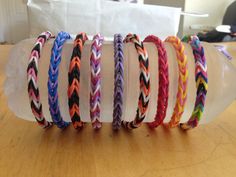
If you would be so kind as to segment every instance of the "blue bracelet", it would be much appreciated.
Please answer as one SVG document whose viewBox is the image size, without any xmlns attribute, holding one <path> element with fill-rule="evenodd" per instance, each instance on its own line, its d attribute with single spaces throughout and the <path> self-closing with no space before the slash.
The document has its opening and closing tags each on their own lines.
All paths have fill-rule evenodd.
<svg viewBox="0 0 236 177">
<path fill-rule="evenodd" d="M 66 41 L 67 39 L 71 39 L 71 37 L 68 33 L 64 32 L 59 32 L 54 42 L 51 53 L 50 64 L 48 72 L 48 96 L 49 110 L 53 121 L 57 127 L 62 129 L 66 128 L 69 124 L 68 122 L 63 121 L 63 119 L 62 119 L 59 107 L 58 96 L 58 81 L 59 67 L 61 60 L 61 56 L 63 45 Z"/>
</svg>

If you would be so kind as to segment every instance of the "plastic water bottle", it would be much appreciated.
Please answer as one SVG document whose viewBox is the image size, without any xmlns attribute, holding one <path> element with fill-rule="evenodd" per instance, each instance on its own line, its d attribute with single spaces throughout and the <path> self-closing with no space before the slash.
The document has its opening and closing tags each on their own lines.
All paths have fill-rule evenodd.
<svg viewBox="0 0 236 177">
<path fill-rule="evenodd" d="M 200 123 L 206 123 L 212 120 L 228 106 L 235 99 L 236 93 L 236 69 L 229 60 L 212 45 L 207 43 L 203 43 L 208 67 L 208 90 L 204 114 Z M 20 42 L 12 48 L 6 70 L 7 78 L 5 82 L 5 93 L 8 97 L 9 108 L 13 111 L 16 116 L 23 119 L 34 121 L 34 117 L 31 111 L 27 91 L 26 70 L 31 49 L 36 39 L 29 39 Z M 124 61 L 124 78 L 125 82 L 124 95 L 123 120 L 132 120 L 135 115 L 138 103 L 139 87 L 139 75 L 138 56 L 133 44 L 125 44 L 124 51 L 125 56 Z M 101 86 L 102 90 L 101 101 L 101 118 L 103 122 L 112 122 L 114 79 L 114 67 L 113 46 L 112 42 L 105 42 L 102 48 L 101 71 L 102 79 Z M 89 108 L 90 74 L 90 66 L 89 62 L 90 54 L 90 46 L 91 42 L 87 41 L 82 53 L 80 87 L 80 97 L 81 119 L 90 123 Z M 64 45 L 62 56 L 62 60 L 59 72 L 59 102 L 62 116 L 65 120 L 70 121 L 67 93 L 68 81 L 67 75 L 73 46 L 73 40 Z M 39 63 L 39 68 L 38 81 L 43 109 L 46 119 L 51 120 L 49 112 L 47 89 L 48 70 L 51 51 L 53 41 L 52 40 L 47 43 L 43 49 Z M 153 44 L 145 43 L 149 56 L 151 79 L 151 95 L 148 115 L 144 122 L 148 122 L 153 120 L 156 112 L 156 108 L 158 91 L 158 65 L 157 50 Z M 175 51 L 171 44 L 165 43 L 168 55 L 169 73 L 169 93 L 168 108 L 165 122 L 170 120 L 175 102 L 178 83 L 178 69 Z M 189 73 L 188 92 L 188 97 L 184 113 L 180 122 L 185 122 L 190 116 L 193 109 L 196 96 L 195 75 L 194 76 L 195 66 L 191 45 L 185 44 L 185 52 L 187 56 Z"/>
</svg>

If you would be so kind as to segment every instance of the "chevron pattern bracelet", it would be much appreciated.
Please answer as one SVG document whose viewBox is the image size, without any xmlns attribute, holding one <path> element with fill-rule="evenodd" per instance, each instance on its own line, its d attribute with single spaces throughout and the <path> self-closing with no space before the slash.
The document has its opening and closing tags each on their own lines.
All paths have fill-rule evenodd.
<svg viewBox="0 0 236 177">
<path fill-rule="evenodd" d="M 81 121 L 80 114 L 79 102 L 80 102 L 79 97 L 80 83 L 80 68 L 82 49 L 85 42 L 88 38 L 86 34 L 87 33 L 81 33 L 77 35 L 74 41 L 74 46 L 70 62 L 68 76 L 69 85 L 68 86 L 68 97 L 69 111 L 72 123 L 75 129 L 81 129 L 83 126 L 83 122 Z"/>
<path fill-rule="evenodd" d="M 30 104 L 32 112 L 35 117 L 35 118 L 38 123 L 38 125 L 44 128 L 48 128 L 51 127 L 52 123 L 47 121 L 44 116 L 42 106 L 40 99 L 40 97 L 38 85 L 38 62 L 40 58 L 40 54 L 43 47 L 47 40 L 48 41 L 50 38 L 55 37 L 48 31 L 40 34 L 31 52 L 29 59 L 27 70 L 28 91 L 29 101 L 30 99 Z"/>
<path fill-rule="evenodd" d="M 100 34 L 94 35 L 91 47 L 90 67 L 91 71 L 91 81 L 90 100 L 90 116 L 93 128 L 96 129 L 100 129 L 102 125 L 100 118 L 100 112 L 101 92 L 101 67 L 100 63 L 101 57 L 101 50 L 104 39 Z"/>
<path fill-rule="evenodd" d="M 167 53 L 163 43 L 159 38 L 153 35 L 149 35 L 151 36 L 147 36 L 144 40 L 144 42 L 150 42 L 154 43 L 158 51 L 158 65 L 159 73 L 158 71 L 159 83 L 158 93 L 157 108 L 155 118 L 156 119 L 152 122 L 148 124 L 151 128 L 154 128 L 158 126 L 163 123 L 164 118 L 165 118 L 168 105 L 168 101 L 169 83 L 168 62 L 167 59 Z"/>
<path fill-rule="evenodd" d="M 204 49 L 200 42 L 200 41 L 197 36 L 187 36 L 182 39 L 184 40 L 182 41 L 189 42 L 192 48 L 195 61 L 195 78 L 197 91 L 194 109 L 191 116 L 187 122 L 185 123 L 181 123 L 180 126 L 182 129 L 187 130 L 196 127 L 201 119 L 204 109 L 208 86 L 207 67 L 206 59 L 204 53 Z"/>
<path fill-rule="evenodd" d="M 65 32 L 59 32 L 54 42 L 51 53 L 50 64 L 48 74 L 48 96 L 49 110 L 53 121 L 57 126 L 57 127 L 62 129 L 66 128 L 69 124 L 68 122 L 63 121 L 62 117 L 61 116 L 59 105 L 58 94 L 58 83 L 59 67 L 61 60 L 61 54 L 63 46 L 63 45 L 66 41 L 67 40 L 71 38 L 69 34 Z"/>
<path fill-rule="evenodd" d="M 124 42 L 126 43 L 130 42 L 134 43 L 136 49 L 139 56 L 138 56 L 140 71 L 139 82 L 140 80 L 140 91 L 138 105 L 137 112 L 134 120 L 130 122 L 124 121 L 123 119 L 122 124 L 123 126 L 128 129 L 134 129 L 140 127 L 142 122 L 146 117 L 149 103 L 150 95 L 150 75 L 149 64 L 148 55 L 143 43 L 136 34 L 128 34 L 125 39 Z"/>
<path fill-rule="evenodd" d="M 171 119 L 165 126 L 172 128 L 172 127 L 176 127 L 179 123 L 181 118 L 184 111 L 185 106 L 187 98 L 187 91 L 188 75 L 188 71 L 187 58 L 184 52 L 184 45 L 182 44 L 180 39 L 174 36 L 170 36 L 164 41 L 171 43 L 175 49 L 176 53 L 179 71 L 178 82 L 178 86 L 177 97 L 173 113 Z"/>
<path fill-rule="evenodd" d="M 113 120 L 112 125 L 114 130 L 120 129 L 121 125 L 121 123 L 123 100 L 124 81 L 124 64 L 123 43 L 123 39 L 121 35 L 122 34 L 115 34 L 114 37 L 114 61 L 115 65 L 114 84 L 114 93 L 113 108 L 114 106 L 113 113 Z"/>
</svg>

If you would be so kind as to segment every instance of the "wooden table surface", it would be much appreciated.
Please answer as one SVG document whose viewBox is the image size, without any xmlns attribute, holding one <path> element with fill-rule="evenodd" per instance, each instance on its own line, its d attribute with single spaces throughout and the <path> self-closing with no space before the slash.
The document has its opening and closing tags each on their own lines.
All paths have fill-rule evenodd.
<svg viewBox="0 0 236 177">
<path fill-rule="evenodd" d="M 59 130 L 55 127 L 45 131 L 39 128 L 35 123 L 29 122 L 16 118 L 8 109 L 2 86 L 4 78 L 3 70 L 11 46 L 0 46 L 0 177 L 14 177 L 18 176 L 27 177 L 73 177 L 75 176 L 88 177 L 169 177 L 173 176 L 180 177 L 235 177 L 236 173 L 236 102 L 233 103 L 211 123 L 202 126 L 186 133 L 177 128 L 169 130 L 162 127 L 155 130 L 150 130 L 144 125 L 140 128 L 131 132 L 123 130 L 116 133 L 111 130 L 110 124 L 105 124 L 101 130 L 97 132 L 93 131 L 89 125 L 80 132 L 75 131 L 72 126 L 63 131 Z M 236 43 L 224 44 L 230 48 L 236 55 Z"/>
</svg>

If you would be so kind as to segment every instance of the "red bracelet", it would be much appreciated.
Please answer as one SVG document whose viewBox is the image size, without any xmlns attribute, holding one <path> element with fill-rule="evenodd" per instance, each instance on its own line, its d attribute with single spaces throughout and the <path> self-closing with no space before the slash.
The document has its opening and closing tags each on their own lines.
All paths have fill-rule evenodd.
<svg viewBox="0 0 236 177">
<path fill-rule="evenodd" d="M 156 112 L 155 119 L 154 121 L 148 124 L 151 128 L 154 128 L 158 126 L 163 123 L 164 118 L 166 117 L 166 113 L 168 104 L 168 100 L 169 82 L 168 67 L 167 54 L 166 50 L 162 41 L 157 37 L 153 35 L 148 35 L 144 40 L 144 42 L 150 42 L 154 43 L 158 51 L 158 59 L 159 67 L 158 65 L 159 73 L 158 75 L 159 79 L 158 97 L 157 104 L 157 108 Z"/>
</svg>

